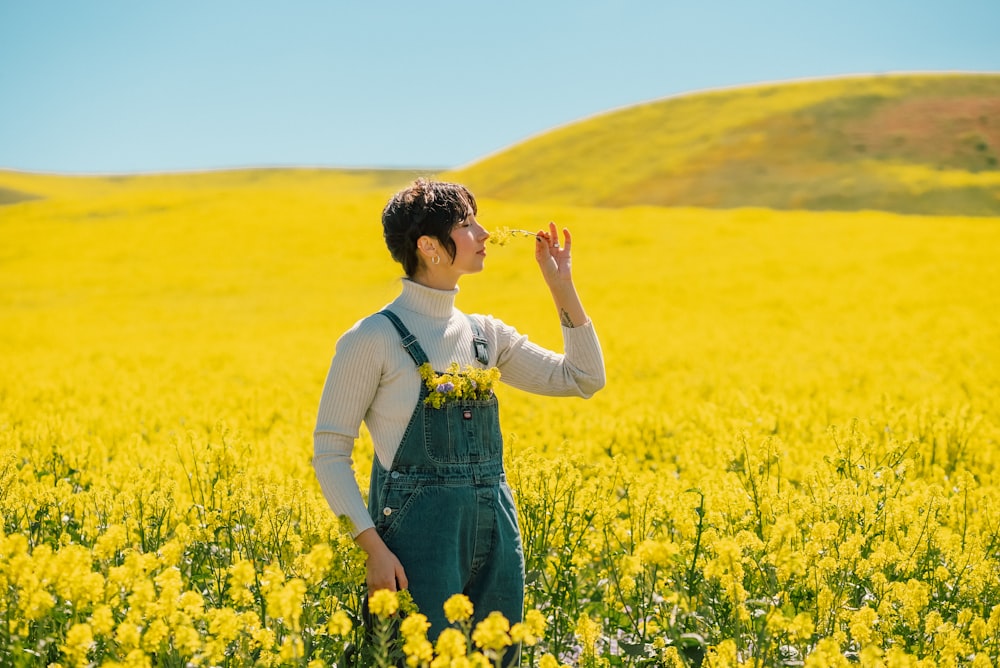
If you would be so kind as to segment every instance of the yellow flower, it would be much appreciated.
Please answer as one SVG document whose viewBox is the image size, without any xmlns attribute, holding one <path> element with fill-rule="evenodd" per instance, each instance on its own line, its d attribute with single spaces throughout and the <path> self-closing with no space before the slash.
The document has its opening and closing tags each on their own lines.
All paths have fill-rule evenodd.
<svg viewBox="0 0 1000 668">
<path fill-rule="evenodd" d="M 507 226 L 503 226 L 491 232 L 488 239 L 489 243 L 501 246 L 506 245 L 514 236 L 532 237 L 536 237 L 536 233 L 521 229 L 513 229 Z"/>
<path fill-rule="evenodd" d="M 835 639 L 827 637 L 820 640 L 806 658 L 805 665 L 808 668 L 849 668 L 850 663 L 846 657 L 844 657 L 839 644 Z"/>
<path fill-rule="evenodd" d="M 414 613 L 407 616 L 402 622 L 400 626 L 400 632 L 404 638 L 426 637 L 426 633 L 430 626 L 426 616 L 419 613 Z"/>
<path fill-rule="evenodd" d="M 987 654 L 983 652 L 980 652 L 975 654 L 972 660 L 971 668 L 994 668 L 994 665 Z"/>
<path fill-rule="evenodd" d="M 403 648 L 407 665 L 413 667 L 425 665 L 433 659 L 433 647 L 426 637 L 421 635 L 407 638 L 404 643 Z"/>
<path fill-rule="evenodd" d="M 474 652 L 464 659 L 460 657 L 452 661 L 453 668 L 493 668 L 496 664 L 483 654 L 479 652 Z"/>
<path fill-rule="evenodd" d="M 450 628 L 442 631 L 437 640 L 435 647 L 437 653 L 441 658 L 453 659 L 466 656 L 467 652 L 467 644 L 465 636 L 462 632 L 454 628 Z"/>
<path fill-rule="evenodd" d="M 664 541 L 644 540 L 638 547 L 636 551 L 638 558 L 645 564 L 655 566 L 669 566 L 679 551 L 679 547 L 674 543 L 670 541 Z"/>
<path fill-rule="evenodd" d="M 987 635 L 987 622 L 981 617 L 975 617 L 969 625 L 969 634 L 973 641 L 978 644 L 983 642 Z"/>
<path fill-rule="evenodd" d="M 787 631 L 793 639 L 805 640 L 811 637 L 815 630 L 815 625 L 811 613 L 803 612 L 796 615 L 790 622 L 787 627 Z"/>
<path fill-rule="evenodd" d="M 866 605 L 861 608 L 852 614 L 850 621 L 849 628 L 851 636 L 859 645 L 863 647 L 871 643 L 875 640 L 875 627 L 879 620 L 877 613 Z"/>
<path fill-rule="evenodd" d="M 911 654 L 907 654 L 906 650 L 899 647 L 891 647 L 885 654 L 885 665 L 889 668 L 915 668 L 919 665 L 916 657 Z"/>
<path fill-rule="evenodd" d="M 92 551 L 93 556 L 98 560 L 105 560 L 111 558 L 120 550 L 127 545 L 128 539 L 128 534 L 125 528 L 117 523 L 108 527 L 104 532 L 95 542 Z"/>
<path fill-rule="evenodd" d="M 368 599 L 369 609 L 371 613 L 385 619 L 395 614 L 399 608 L 399 601 L 396 592 L 386 589 L 380 589 L 370 594 Z"/>
<path fill-rule="evenodd" d="M 767 612 L 765 619 L 765 628 L 767 633 L 772 636 L 778 635 L 784 632 L 788 625 L 789 621 L 780 609 L 774 608 Z"/>
<path fill-rule="evenodd" d="M 543 613 L 536 609 L 531 609 L 526 612 L 524 622 L 528 627 L 531 633 L 539 637 L 543 636 L 547 625 L 547 621 Z"/>
<path fill-rule="evenodd" d="M 126 655 L 124 664 L 125 668 L 151 668 L 151 659 L 142 649 L 133 649 Z"/>
<path fill-rule="evenodd" d="M 911 579 L 904 583 L 896 583 L 894 590 L 901 604 L 900 613 L 904 621 L 912 628 L 917 628 L 920 622 L 920 618 L 929 604 L 930 600 L 930 586 L 919 580 Z"/>
<path fill-rule="evenodd" d="M 90 617 L 89 622 L 95 634 L 99 636 L 105 636 L 110 634 L 114 628 L 114 618 L 112 609 L 107 605 L 101 605 L 94 609 Z"/>
<path fill-rule="evenodd" d="M 510 628 L 509 622 L 501 613 L 494 611 L 489 614 L 487 618 L 478 623 L 472 633 L 472 640 L 480 648 L 489 650 L 500 651 L 513 643 L 508 632 Z"/>
<path fill-rule="evenodd" d="M 184 656 L 193 656 L 202 646 L 202 638 L 198 629 L 188 625 L 176 627 L 174 633 L 174 644 L 178 651 Z"/>
<path fill-rule="evenodd" d="M 714 546 L 717 557 L 709 560 L 704 569 L 704 573 L 707 578 L 717 580 L 723 588 L 732 603 L 741 604 L 747 600 L 747 593 L 742 583 L 745 573 L 742 562 L 742 551 L 736 540 L 731 538 L 722 538 Z"/>
<path fill-rule="evenodd" d="M 532 646 L 538 643 L 539 639 L 535 634 L 533 634 L 529 626 L 523 623 L 515 623 L 510 629 L 510 637 L 514 643 L 520 643 L 528 646 Z"/>
<path fill-rule="evenodd" d="M 600 636 L 601 628 L 600 624 L 587 615 L 581 615 L 578 619 L 575 631 L 575 635 L 581 644 L 584 656 L 594 656 L 596 644 Z"/>
<path fill-rule="evenodd" d="M 200 617 L 204 615 L 204 599 L 198 592 L 189 590 L 182 593 L 178 601 L 180 609 L 192 617 Z"/>
<path fill-rule="evenodd" d="M 336 610 L 331 616 L 328 622 L 327 629 L 329 634 L 343 637 L 348 635 L 352 631 L 353 625 L 349 617 L 345 611 L 341 610 Z"/>
<path fill-rule="evenodd" d="M 170 634 L 170 630 L 166 623 L 161 619 L 156 619 L 151 621 L 142 636 L 142 648 L 150 653 L 154 653 L 159 649 L 160 645 L 166 641 Z"/>
<path fill-rule="evenodd" d="M 280 657 L 283 662 L 292 662 L 302 658 L 305 652 L 304 644 L 302 638 L 297 634 L 293 634 L 285 637 L 282 642 L 279 652 Z"/>
<path fill-rule="evenodd" d="M 298 578 L 293 578 L 284 585 L 275 588 L 271 588 L 267 596 L 267 611 L 271 616 L 282 620 L 286 626 L 295 632 L 300 631 L 300 621 L 304 599 L 307 589 L 304 581 Z"/>
<path fill-rule="evenodd" d="M 145 613 L 148 607 L 152 606 L 157 600 L 156 589 L 152 581 L 148 577 L 143 577 L 131 583 L 132 592 L 128 597 L 128 604 L 130 609 L 141 615 Z"/>
<path fill-rule="evenodd" d="M 184 554 L 186 547 L 184 543 L 174 538 L 159 548 L 158 555 L 163 565 L 168 566 L 177 566 L 180 562 Z"/>
<path fill-rule="evenodd" d="M 557 659 L 553 655 L 549 654 L 544 654 L 539 661 L 539 668 L 560 668 L 560 665 Z"/>
<path fill-rule="evenodd" d="M 276 638 L 274 631 L 268 628 L 257 628 L 251 634 L 253 641 L 261 650 L 265 652 L 270 650 L 273 648 Z"/>
<path fill-rule="evenodd" d="M 126 621 L 119 624 L 115 632 L 115 640 L 122 648 L 127 649 L 137 648 L 140 645 L 141 629 L 134 623 Z"/>
<path fill-rule="evenodd" d="M 74 607 L 87 609 L 103 598 L 105 583 L 102 573 L 90 571 L 93 558 L 91 551 L 80 545 L 68 545 L 54 554 L 50 566 L 55 575 L 54 589 L 57 596 L 70 601 Z"/>
<path fill-rule="evenodd" d="M 474 611 L 473 605 L 470 599 L 463 594 L 454 594 L 445 601 L 443 607 L 447 620 L 452 623 L 463 622 L 471 618 Z"/>
<path fill-rule="evenodd" d="M 241 629 L 237 613 L 232 608 L 212 608 L 207 612 L 208 626 L 209 633 L 221 641 L 228 643 L 235 639 L 239 634 Z"/>
<path fill-rule="evenodd" d="M 450 401 L 464 400 L 482 400 L 490 398 L 493 394 L 493 387 L 500 378 L 500 371 L 496 367 L 481 369 L 468 365 L 462 371 L 456 362 L 452 362 L 445 373 L 437 374 L 429 362 L 421 365 L 418 370 L 429 392 L 424 402 L 436 409 Z"/>
<path fill-rule="evenodd" d="M 237 605 L 252 605 L 254 601 L 250 588 L 255 583 L 256 573 L 252 563 L 244 559 L 242 559 L 232 564 L 229 568 L 228 581 L 229 585 L 228 594 L 229 598 Z"/>
<path fill-rule="evenodd" d="M 881 648 L 875 645 L 867 645 L 862 648 L 859 654 L 860 662 L 862 666 L 881 667 L 887 665 L 883 660 L 885 653 Z"/>
<path fill-rule="evenodd" d="M 269 593 L 275 591 L 282 586 L 285 581 L 285 575 L 278 564 L 270 564 L 265 567 L 260 580 L 260 584 L 264 592 Z"/>
<path fill-rule="evenodd" d="M 78 623 L 70 627 L 66 634 L 66 642 L 59 647 L 74 666 L 83 666 L 87 665 L 87 656 L 90 651 L 95 645 L 93 634 L 90 625 L 85 623 Z"/>
<path fill-rule="evenodd" d="M 670 646 L 663 650 L 660 655 L 660 659 L 662 668 L 685 668 L 688 664 L 680 655 L 676 647 Z"/>
<path fill-rule="evenodd" d="M 638 555 L 627 554 L 622 557 L 619 568 L 620 577 L 627 577 L 631 579 L 642 571 L 642 562 Z"/>
<path fill-rule="evenodd" d="M 308 584 L 313 585 L 321 581 L 329 569 L 334 557 L 334 553 L 331 547 L 325 543 L 319 543 L 312 548 L 309 553 L 299 556 L 295 562 L 295 566 L 298 572 Z"/>
<path fill-rule="evenodd" d="M 228 646 L 226 642 L 218 638 L 208 637 L 205 641 L 201 654 L 209 665 L 219 665 L 224 661 Z"/>
<path fill-rule="evenodd" d="M 55 598 L 48 592 L 40 588 L 40 584 L 33 580 L 31 588 L 26 588 L 21 594 L 19 598 L 18 605 L 26 620 L 39 620 L 48 614 L 51 609 L 55 606 L 56 602 Z"/>
<path fill-rule="evenodd" d="M 717 667 L 728 666 L 736 667 L 742 664 L 738 659 L 738 653 L 735 641 L 728 639 L 721 642 L 714 647 L 709 648 L 706 658 L 709 666 Z"/>
<path fill-rule="evenodd" d="M 472 655 L 452 658 L 444 656 L 438 656 L 433 659 L 430 664 L 430 668 L 494 668 L 495 664 L 491 662 L 478 652 Z"/>
</svg>

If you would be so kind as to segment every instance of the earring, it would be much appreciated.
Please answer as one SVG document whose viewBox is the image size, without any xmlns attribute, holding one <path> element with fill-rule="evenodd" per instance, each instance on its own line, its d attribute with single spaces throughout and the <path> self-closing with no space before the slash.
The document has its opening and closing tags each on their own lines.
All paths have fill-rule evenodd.
<svg viewBox="0 0 1000 668">
<path fill-rule="evenodd" d="M 436 255 L 432 258 L 432 262 L 434 265 L 438 265 L 440 262 L 440 257 L 437 255 Z"/>
</svg>

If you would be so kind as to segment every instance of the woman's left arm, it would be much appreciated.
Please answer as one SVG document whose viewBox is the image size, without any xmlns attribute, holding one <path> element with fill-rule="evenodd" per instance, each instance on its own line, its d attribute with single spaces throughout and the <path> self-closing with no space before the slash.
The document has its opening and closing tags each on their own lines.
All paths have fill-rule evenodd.
<svg viewBox="0 0 1000 668">
<path fill-rule="evenodd" d="M 589 321 L 572 279 L 571 264 L 571 254 L 572 238 L 568 229 L 563 227 L 564 243 L 560 244 L 556 225 L 550 221 L 548 231 L 540 230 L 536 235 L 535 258 L 541 270 L 544 279 L 550 290 L 558 312 L 561 324 L 565 327 L 572 328 L 584 325 Z"/>
<path fill-rule="evenodd" d="M 512 328 L 492 319 L 487 319 L 494 333 L 498 354 L 497 361 L 504 382 L 523 390 L 544 395 L 589 397 L 605 385 L 605 372 L 602 352 L 593 326 L 586 313 L 573 283 L 570 264 L 571 236 L 568 230 L 563 230 L 565 242 L 560 246 L 555 224 L 550 223 L 548 231 L 539 231 L 536 236 L 535 256 L 552 296 L 562 324 L 565 353 L 561 354 L 538 346 Z"/>
</svg>

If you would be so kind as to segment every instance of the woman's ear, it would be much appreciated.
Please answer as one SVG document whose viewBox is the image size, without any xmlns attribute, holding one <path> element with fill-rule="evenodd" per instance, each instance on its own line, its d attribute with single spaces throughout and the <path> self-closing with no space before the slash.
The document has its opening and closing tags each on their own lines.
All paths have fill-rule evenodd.
<svg viewBox="0 0 1000 668">
<path fill-rule="evenodd" d="M 417 249 L 427 261 L 438 254 L 437 249 L 437 241 L 428 235 L 423 235 L 417 239 Z"/>
</svg>

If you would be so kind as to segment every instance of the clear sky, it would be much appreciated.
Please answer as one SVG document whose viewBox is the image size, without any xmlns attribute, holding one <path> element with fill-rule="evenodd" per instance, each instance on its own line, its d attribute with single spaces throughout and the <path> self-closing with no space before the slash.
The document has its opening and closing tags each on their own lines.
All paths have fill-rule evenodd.
<svg viewBox="0 0 1000 668">
<path fill-rule="evenodd" d="M 906 71 L 1000 71 L 1000 0 L 540 0 L 399 2 L 391 0 L 0 0 L 0 168 L 70 173 L 124 173 L 262 166 L 401 167 L 443 168 L 466 164 L 544 131 L 611 109 L 701 89 L 810 77 Z"/>
</svg>

